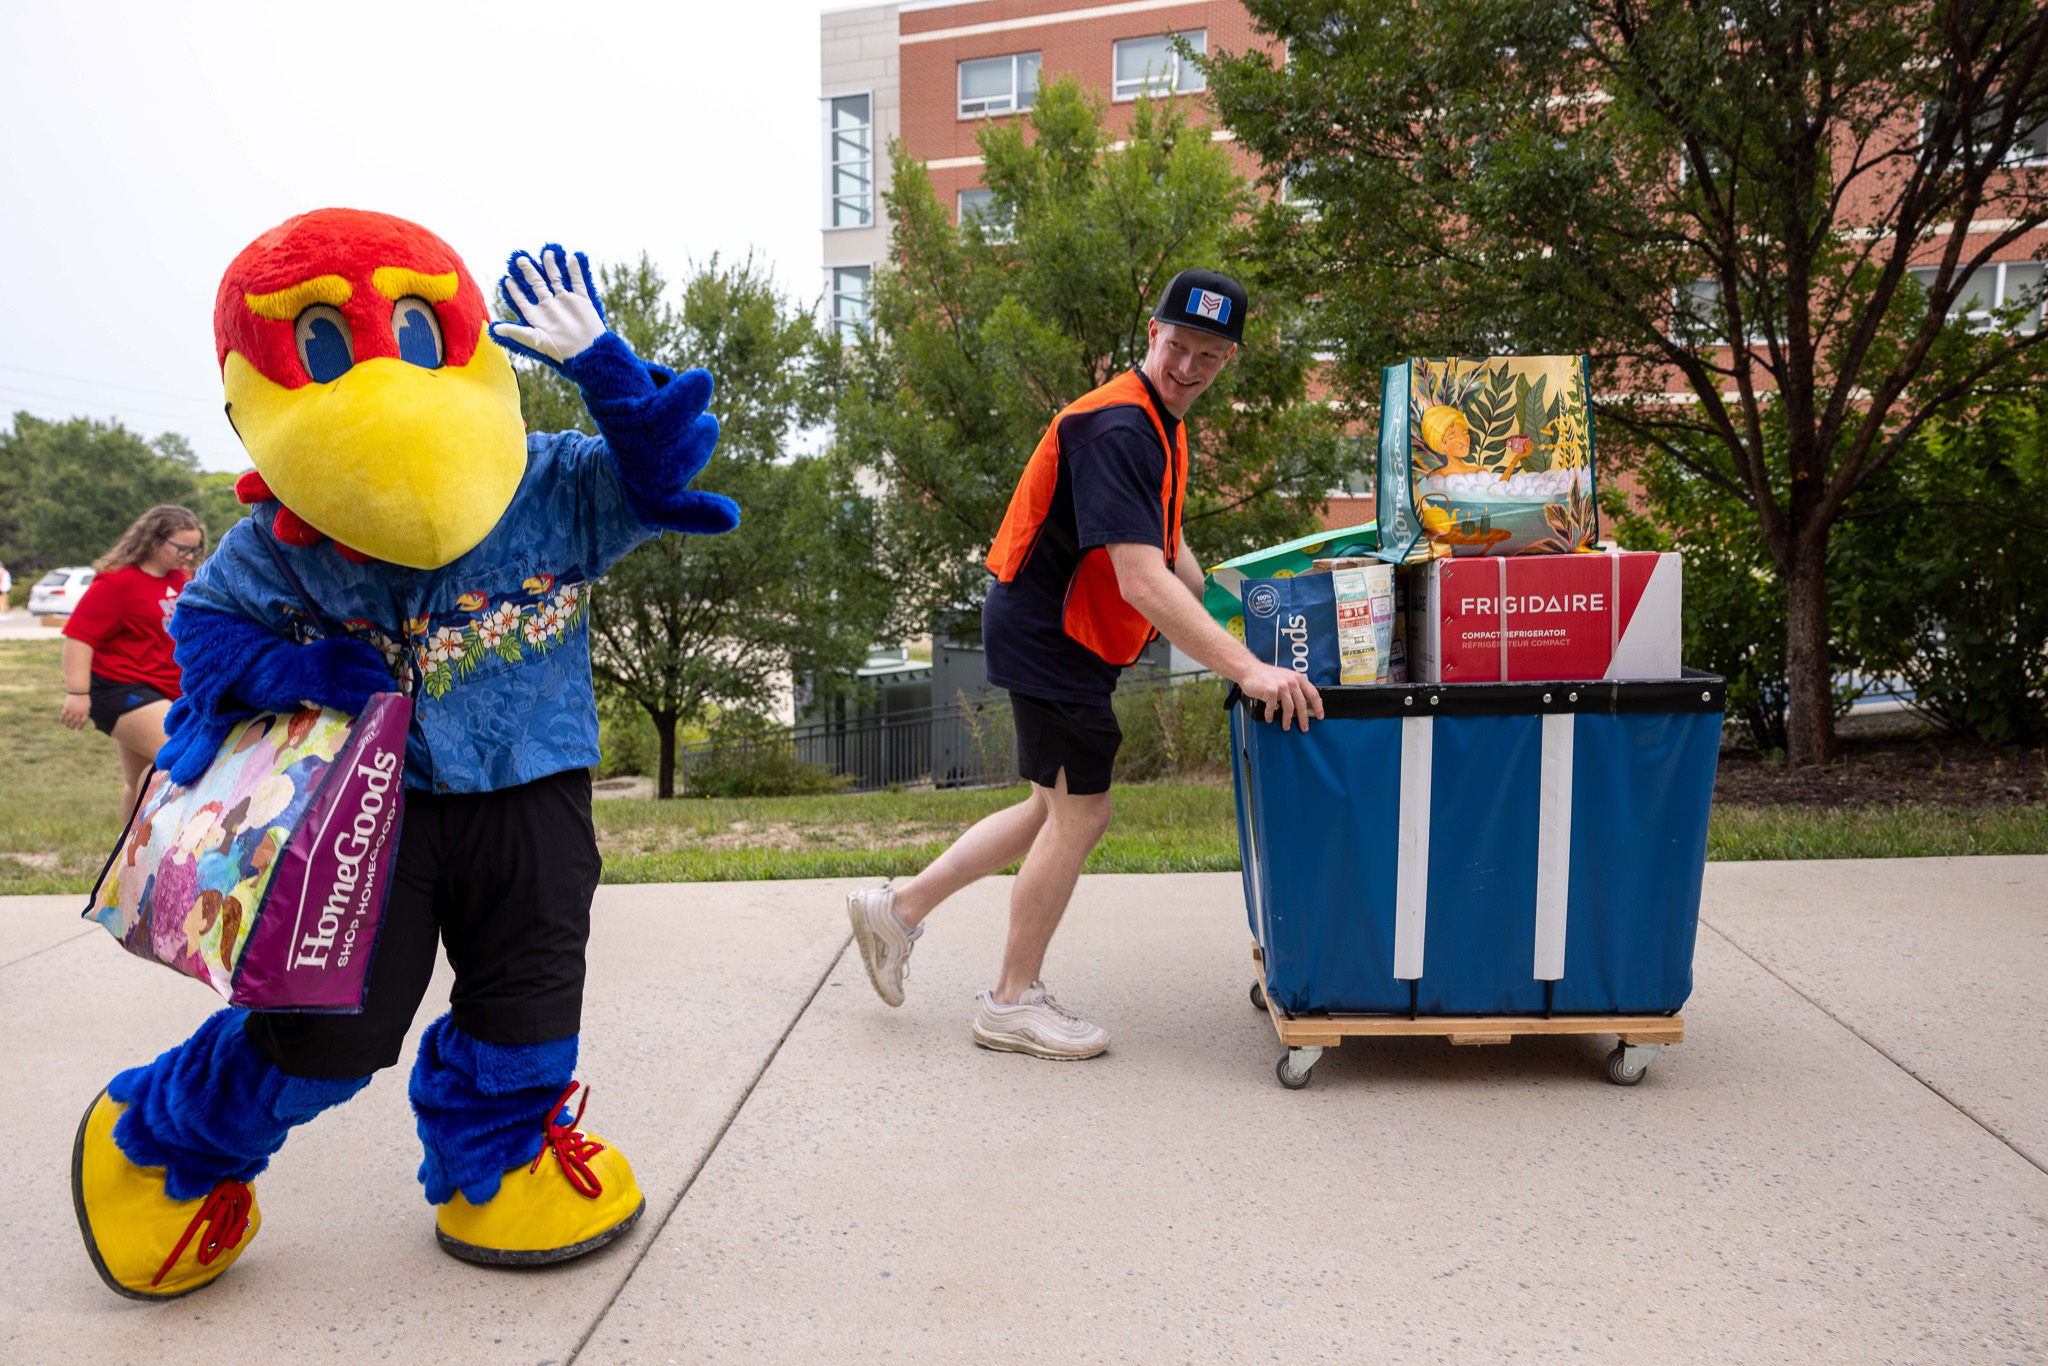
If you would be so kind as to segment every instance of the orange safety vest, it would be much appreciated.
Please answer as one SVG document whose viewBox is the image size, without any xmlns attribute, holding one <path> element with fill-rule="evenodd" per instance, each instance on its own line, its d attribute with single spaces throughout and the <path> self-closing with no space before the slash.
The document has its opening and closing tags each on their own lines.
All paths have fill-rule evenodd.
<svg viewBox="0 0 2048 1366">
<path fill-rule="evenodd" d="M 1143 379 L 1129 369 L 1064 408 L 1053 421 L 1027 463 L 985 563 L 1001 582 L 1012 582 L 1028 562 L 1042 535 L 1048 534 L 1070 554 L 1079 548 L 1048 518 L 1063 458 L 1059 435 L 1063 420 L 1072 415 L 1118 405 L 1139 406 L 1150 420 L 1167 461 L 1160 489 L 1164 564 L 1172 570 L 1180 541 L 1188 465 L 1184 423 L 1178 428 L 1171 444 Z M 1065 633 L 1108 663 L 1119 666 L 1132 665 L 1158 633 L 1149 620 L 1124 600 L 1106 547 L 1097 546 L 1083 553 L 1067 585 L 1062 623 Z"/>
</svg>

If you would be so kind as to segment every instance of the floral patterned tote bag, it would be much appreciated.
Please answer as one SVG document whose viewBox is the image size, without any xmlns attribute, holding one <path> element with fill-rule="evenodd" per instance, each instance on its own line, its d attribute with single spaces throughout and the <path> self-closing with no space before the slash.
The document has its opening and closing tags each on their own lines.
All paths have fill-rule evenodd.
<svg viewBox="0 0 2048 1366">
<path fill-rule="evenodd" d="M 232 729 L 204 775 L 189 786 L 176 785 L 161 771 L 152 774 L 83 914 L 105 926 L 129 951 L 205 982 L 232 1005 L 254 1009 L 359 1013 L 397 855 L 403 803 L 403 769 L 413 702 L 393 691 L 376 694 L 359 716 L 318 708 L 256 715 Z M 279 564 L 304 603 L 311 604 L 280 555 Z"/>
<path fill-rule="evenodd" d="M 1579 356 L 1493 356 L 1489 357 L 1412 358 L 1384 369 L 1376 481 L 1380 559 L 1409 564 L 1450 557 L 1589 553 L 1599 537 L 1593 438 L 1585 357 Z"/>
</svg>

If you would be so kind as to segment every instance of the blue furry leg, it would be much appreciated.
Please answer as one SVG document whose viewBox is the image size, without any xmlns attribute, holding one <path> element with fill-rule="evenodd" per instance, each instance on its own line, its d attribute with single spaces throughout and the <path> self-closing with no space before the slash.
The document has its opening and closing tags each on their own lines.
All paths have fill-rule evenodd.
<svg viewBox="0 0 2048 1366">
<path fill-rule="evenodd" d="M 111 1099 L 129 1106 L 113 1130 L 116 1144 L 134 1164 L 166 1169 L 166 1192 L 174 1201 L 200 1198 L 223 1178 L 247 1182 L 264 1170 L 291 1128 L 356 1095 L 371 1079 L 323 1080 L 288 1076 L 247 1040 L 243 1027 L 248 1011 L 230 1008 L 215 1013 L 188 1039 L 147 1065 L 122 1072 L 107 1087 Z"/>
<path fill-rule="evenodd" d="M 428 1202 L 437 1206 L 453 1199 L 458 1189 L 472 1205 L 483 1205 L 496 1195 L 505 1171 L 530 1163 L 540 1153 L 551 1110 L 574 1076 L 579 1035 L 537 1044 L 497 1044 L 476 1039 L 457 1028 L 445 1014 L 426 1029 L 411 1078 L 410 1094 L 425 1155 L 418 1174 Z"/>
</svg>

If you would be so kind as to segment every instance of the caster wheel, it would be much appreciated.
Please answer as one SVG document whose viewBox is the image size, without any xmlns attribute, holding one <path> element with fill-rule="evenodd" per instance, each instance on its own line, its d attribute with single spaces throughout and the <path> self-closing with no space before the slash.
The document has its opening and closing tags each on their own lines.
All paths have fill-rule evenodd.
<svg viewBox="0 0 2048 1366">
<path fill-rule="evenodd" d="M 1297 1073 L 1289 1068 L 1290 1056 L 1282 1055 L 1276 1064 L 1276 1075 L 1280 1083 L 1288 1089 L 1302 1089 L 1308 1085 L 1314 1066 Z"/>
<path fill-rule="evenodd" d="M 1627 1047 L 1618 1045 L 1607 1057 L 1606 1066 L 1608 1078 L 1614 1085 L 1633 1086 L 1639 1084 L 1647 1074 L 1648 1062 L 1644 1061 L 1631 1074 L 1627 1069 Z"/>
<path fill-rule="evenodd" d="M 1264 1014 L 1268 1009 L 1267 1000 L 1260 982 L 1254 981 L 1250 986 L 1249 997 L 1252 1007 Z"/>
</svg>

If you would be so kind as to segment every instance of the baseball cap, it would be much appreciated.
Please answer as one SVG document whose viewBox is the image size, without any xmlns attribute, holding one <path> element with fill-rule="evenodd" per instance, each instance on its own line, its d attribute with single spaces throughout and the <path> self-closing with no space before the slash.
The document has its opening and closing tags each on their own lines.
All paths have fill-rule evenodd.
<svg viewBox="0 0 2048 1366">
<path fill-rule="evenodd" d="M 1228 277 L 1213 271 L 1190 269 L 1178 273 L 1167 287 L 1152 315 L 1160 321 L 1203 331 L 1222 337 L 1235 345 L 1242 342 L 1247 296 L 1242 286 Z"/>
</svg>

